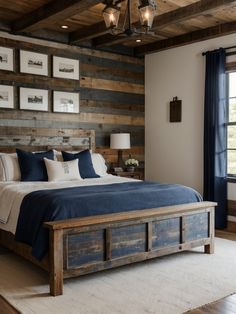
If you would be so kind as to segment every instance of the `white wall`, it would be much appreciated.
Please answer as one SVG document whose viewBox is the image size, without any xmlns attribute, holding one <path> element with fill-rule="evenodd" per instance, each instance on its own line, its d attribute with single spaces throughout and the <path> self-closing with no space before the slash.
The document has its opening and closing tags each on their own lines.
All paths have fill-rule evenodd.
<svg viewBox="0 0 236 314">
<path fill-rule="evenodd" d="M 236 184 L 234 183 L 228 183 L 228 199 L 234 201 L 236 201 Z"/>
<path fill-rule="evenodd" d="M 235 45 L 236 39 L 236 34 L 226 36 L 185 46 L 164 51 L 145 56 L 145 91 L 146 97 L 145 108 L 145 157 L 146 179 L 157 180 L 164 182 L 179 183 L 190 186 L 202 193 L 203 187 L 203 143 L 204 91 L 205 69 L 205 59 L 202 55 L 202 52 L 213 49 Z M 182 123 L 172 123 L 168 122 L 169 116 L 169 102 L 176 96 L 182 100 Z M 234 192 L 231 188 L 230 193 L 236 195 L 236 188 Z M 236 187 L 236 183 L 231 186 Z"/>
</svg>

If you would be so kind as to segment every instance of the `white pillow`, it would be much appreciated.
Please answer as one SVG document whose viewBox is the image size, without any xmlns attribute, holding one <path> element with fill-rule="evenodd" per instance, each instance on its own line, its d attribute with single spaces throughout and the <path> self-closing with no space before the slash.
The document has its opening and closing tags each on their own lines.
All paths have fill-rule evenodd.
<svg viewBox="0 0 236 314">
<path fill-rule="evenodd" d="M 61 151 L 60 151 L 53 149 L 54 155 L 54 159 L 55 161 L 59 161 L 62 162 L 63 160 L 62 154 Z"/>
<path fill-rule="evenodd" d="M 102 177 L 107 175 L 107 167 L 105 163 L 105 161 L 102 155 L 98 153 L 91 153 L 91 156 L 94 169 L 97 175 L 101 176 Z"/>
<path fill-rule="evenodd" d="M 20 181 L 21 177 L 21 175 L 18 161 L 17 154 L 13 153 L 15 154 L 0 154 L 0 181 Z"/>
<path fill-rule="evenodd" d="M 63 162 L 50 160 L 46 158 L 44 158 L 48 176 L 48 181 L 55 181 L 53 182 L 60 181 L 61 181 L 82 180 L 81 176 L 80 176 L 78 164 L 78 159 L 73 160 L 71 161 Z"/>
</svg>

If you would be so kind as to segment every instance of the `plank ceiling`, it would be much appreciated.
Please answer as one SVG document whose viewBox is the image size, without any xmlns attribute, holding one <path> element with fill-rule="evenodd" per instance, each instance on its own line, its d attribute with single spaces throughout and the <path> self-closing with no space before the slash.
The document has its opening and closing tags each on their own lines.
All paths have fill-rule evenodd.
<svg viewBox="0 0 236 314">
<path fill-rule="evenodd" d="M 95 48 L 115 50 L 121 47 L 128 53 L 136 55 L 140 55 L 173 47 L 186 44 L 192 42 L 232 33 L 236 32 L 236 1 L 230 0 L 156 0 L 157 4 L 157 14 L 154 21 L 153 28 L 154 32 L 152 36 L 148 35 L 136 35 L 129 37 L 118 37 L 110 34 L 106 28 L 103 20 L 102 13 L 104 6 L 104 1 L 92 0 L 55 0 L 51 1 L 47 0 L 20 0 L 16 1 L 12 0 L 0 0 L 0 30 L 6 31 L 16 34 L 22 34 L 77 45 Z M 138 8 L 138 0 L 132 0 L 132 21 L 134 25 L 139 26 Z M 122 20 L 126 6 L 126 1 L 124 0 L 121 5 L 122 14 L 120 19 L 122 24 Z M 69 29 L 62 29 L 61 25 L 67 25 Z M 137 38 L 141 39 L 141 43 L 136 42 Z"/>
</svg>

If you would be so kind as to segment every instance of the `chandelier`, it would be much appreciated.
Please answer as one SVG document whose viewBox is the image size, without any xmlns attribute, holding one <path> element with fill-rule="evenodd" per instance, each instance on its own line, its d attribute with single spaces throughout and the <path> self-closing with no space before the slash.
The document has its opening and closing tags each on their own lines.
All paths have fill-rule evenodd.
<svg viewBox="0 0 236 314">
<path fill-rule="evenodd" d="M 140 20 L 140 27 L 133 27 L 131 19 L 131 0 L 127 0 L 123 26 L 120 29 L 118 26 L 120 16 L 121 6 L 121 0 L 107 0 L 106 5 L 103 11 L 103 16 L 107 29 L 109 29 L 112 34 L 116 35 L 120 35 L 124 34 L 128 36 L 135 34 L 148 34 L 151 29 L 155 15 L 157 5 L 156 4 L 155 0 L 139 0 L 139 4 L 138 8 Z"/>
</svg>

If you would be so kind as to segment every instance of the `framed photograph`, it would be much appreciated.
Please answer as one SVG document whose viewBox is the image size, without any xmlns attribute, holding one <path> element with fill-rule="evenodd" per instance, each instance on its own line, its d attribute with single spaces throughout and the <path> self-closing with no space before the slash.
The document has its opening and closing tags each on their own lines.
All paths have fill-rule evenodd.
<svg viewBox="0 0 236 314">
<path fill-rule="evenodd" d="M 24 88 L 20 88 L 20 109 L 30 110 L 41 111 L 48 111 L 48 90 L 38 89 Z"/>
<path fill-rule="evenodd" d="M 56 112 L 75 113 L 79 113 L 79 93 L 75 93 L 61 92 L 54 91 L 53 96 L 53 111 Z"/>
<path fill-rule="evenodd" d="M 66 58 L 59 57 L 53 56 L 53 76 L 59 78 L 65 78 L 70 79 L 79 80 L 79 60 Z"/>
<path fill-rule="evenodd" d="M 14 69 L 14 60 L 13 62 L 14 56 L 14 50 L 10 48 L 2 47 L 0 47 L 0 70 L 4 70 L 13 71 Z"/>
<path fill-rule="evenodd" d="M 14 109 L 14 88 L 13 86 L 1 85 L 0 86 L 0 108 L 7 108 Z"/>
<path fill-rule="evenodd" d="M 25 73 L 48 76 L 48 55 L 29 51 L 21 50 L 20 53 L 20 72 Z"/>
</svg>

